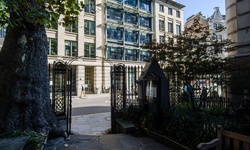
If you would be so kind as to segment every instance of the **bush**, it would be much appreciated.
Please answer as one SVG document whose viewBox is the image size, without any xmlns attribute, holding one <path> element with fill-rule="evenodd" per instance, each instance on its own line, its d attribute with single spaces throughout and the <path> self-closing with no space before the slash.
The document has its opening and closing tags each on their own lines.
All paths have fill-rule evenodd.
<svg viewBox="0 0 250 150">
<path fill-rule="evenodd" d="M 165 111 L 162 116 L 158 116 L 151 112 L 148 113 L 143 111 L 141 108 L 133 106 L 129 107 L 126 111 L 125 119 L 126 119 L 136 124 L 149 129 L 157 132 L 172 139 L 177 142 L 191 149 L 196 149 L 196 147 L 199 143 L 204 142 L 210 141 L 216 137 L 216 132 L 215 130 L 218 125 L 223 125 L 224 128 L 228 130 L 233 130 L 231 131 L 237 130 L 237 124 L 235 120 L 235 116 L 226 115 L 223 109 L 218 107 L 214 107 L 209 110 L 203 111 L 190 111 L 186 105 L 182 105 L 180 104 L 170 108 Z"/>
</svg>

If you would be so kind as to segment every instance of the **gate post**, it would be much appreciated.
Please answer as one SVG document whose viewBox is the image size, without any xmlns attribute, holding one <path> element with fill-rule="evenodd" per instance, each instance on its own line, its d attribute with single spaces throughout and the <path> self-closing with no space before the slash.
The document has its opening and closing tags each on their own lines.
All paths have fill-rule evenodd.
<svg viewBox="0 0 250 150">
<path fill-rule="evenodd" d="M 126 108 L 126 92 L 127 94 L 126 86 L 126 82 L 125 65 L 123 64 L 119 64 L 111 66 L 111 105 L 111 127 L 112 133 L 116 133 L 116 124 L 115 119 L 121 117 L 124 109 Z"/>
<path fill-rule="evenodd" d="M 62 61 L 55 61 L 53 64 L 53 77 L 52 96 L 52 107 L 54 110 L 58 120 L 59 120 L 60 123 L 66 123 L 66 131 L 67 137 L 71 132 L 71 120 L 72 100 L 72 69 L 68 67 L 67 63 L 66 63 Z"/>
</svg>

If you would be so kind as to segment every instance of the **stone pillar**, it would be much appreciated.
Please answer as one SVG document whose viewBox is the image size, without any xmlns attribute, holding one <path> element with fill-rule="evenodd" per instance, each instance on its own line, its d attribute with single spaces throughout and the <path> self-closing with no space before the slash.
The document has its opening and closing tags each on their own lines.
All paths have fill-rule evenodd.
<svg viewBox="0 0 250 150">
<path fill-rule="evenodd" d="M 94 80 L 95 84 L 94 82 L 94 89 L 95 87 L 94 92 L 94 93 L 99 94 L 101 93 L 102 85 L 102 67 L 100 66 L 96 66 L 94 72 L 95 72 L 94 75 L 95 73 Z"/>
<path fill-rule="evenodd" d="M 77 90 L 76 90 L 78 98 L 80 96 L 81 90 L 81 85 L 84 85 L 86 88 L 85 81 L 85 66 L 79 66 L 81 65 L 77 66 L 76 71 L 76 84 Z"/>
</svg>

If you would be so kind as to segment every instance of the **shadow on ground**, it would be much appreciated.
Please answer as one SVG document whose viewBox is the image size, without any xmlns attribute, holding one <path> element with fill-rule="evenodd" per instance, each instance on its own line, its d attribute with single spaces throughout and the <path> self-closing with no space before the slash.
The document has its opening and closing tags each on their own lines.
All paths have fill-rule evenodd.
<svg viewBox="0 0 250 150">
<path fill-rule="evenodd" d="M 111 111 L 111 107 L 109 106 L 87 106 L 89 107 L 84 107 L 72 108 L 72 116 L 83 115 L 93 114 L 100 113 L 110 112 Z"/>
</svg>

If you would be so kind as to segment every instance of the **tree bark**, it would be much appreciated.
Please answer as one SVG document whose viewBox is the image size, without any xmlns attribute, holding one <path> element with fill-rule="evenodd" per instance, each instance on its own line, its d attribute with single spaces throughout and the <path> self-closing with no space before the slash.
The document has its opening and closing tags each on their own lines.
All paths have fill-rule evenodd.
<svg viewBox="0 0 250 150">
<path fill-rule="evenodd" d="M 14 129 L 31 130 L 43 133 L 48 130 L 58 133 L 62 131 L 58 127 L 58 123 L 50 102 L 49 89 L 49 80 L 47 62 L 47 39 L 45 26 L 31 23 L 25 23 L 25 27 L 14 27 L 8 26 L 7 33 L 0 55 L 0 131 L 2 132 L 9 131 Z"/>
</svg>

